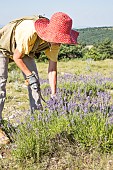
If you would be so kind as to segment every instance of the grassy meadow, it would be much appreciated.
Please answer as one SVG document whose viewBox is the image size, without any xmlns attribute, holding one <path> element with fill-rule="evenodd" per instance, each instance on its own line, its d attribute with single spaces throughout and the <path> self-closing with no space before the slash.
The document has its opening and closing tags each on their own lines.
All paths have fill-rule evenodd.
<svg viewBox="0 0 113 170">
<path fill-rule="evenodd" d="M 89 170 L 113 170 L 113 60 L 94 61 L 90 59 L 84 61 L 77 59 L 64 62 L 59 60 L 58 65 L 58 80 L 57 99 L 51 100 L 50 97 L 50 88 L 48 82 L 47 72 L 48 68 L 48 62 L 44 63 L 37 63 L 41 85 L 42 95 L 47 102 L 47 103 L 42 102 L 43 104 L 43 111 L 38 111 L 34 114 L 31 115 L 29 111 L 29 102 L 27 92 L 27 88 L 23 79 L 23 77 L 20 71 L 13 63 L 9 64 L 9 75 L 7 85 L 7 95 L 3 113 L 4 123 L 4 127 L 12 142 L 6 146 L 1 146 L 0 155 L 0 170 L 4 169 L 13 170 Z"/>
</svg>

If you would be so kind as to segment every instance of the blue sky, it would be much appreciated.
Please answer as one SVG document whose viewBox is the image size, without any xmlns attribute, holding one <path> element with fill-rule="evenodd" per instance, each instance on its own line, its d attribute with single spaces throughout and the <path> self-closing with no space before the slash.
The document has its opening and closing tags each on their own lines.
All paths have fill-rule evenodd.
<svg viewBox="0 0 113 170">
<path fill-rule="evenodd" d="M 108 26 L 113 26 L 113 0 L 92 0 L 94 1 L 88 0 L 41 0 L 15 0 L 0 0 L 0 25 L 4 25 L 8 22 L 16 18 L 22 17 L 23 16 L 27 16 L 40 14 L 43 15 L 45 14 L 46 17 L 50 18 L 53 13 L 61 11 L 67 13 L 73 20 L 73 28 L 93 27 Z"/>
</svg>

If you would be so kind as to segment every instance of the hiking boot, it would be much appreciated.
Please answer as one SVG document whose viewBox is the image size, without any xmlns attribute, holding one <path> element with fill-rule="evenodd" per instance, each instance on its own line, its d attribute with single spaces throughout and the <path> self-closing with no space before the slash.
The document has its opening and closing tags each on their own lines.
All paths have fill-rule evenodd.
<svg viewBox="0 0 113 170">
<path fill-rule="evenodd" d="M 9 139 L 3 130 L 0 128 L 0 145 L 5 145 L 11 142 L 10 141 Z"/>
</svg>

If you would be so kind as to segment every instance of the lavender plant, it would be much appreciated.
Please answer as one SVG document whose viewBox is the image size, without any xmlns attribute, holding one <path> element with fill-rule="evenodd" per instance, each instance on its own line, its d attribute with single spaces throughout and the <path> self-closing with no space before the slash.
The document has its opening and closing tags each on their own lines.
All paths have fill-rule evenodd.
<svg viewBox="0 0 113 170">
<path fill-rule="evenodd" d="M 57 90 L 57 98 L 53 99 L 49 99 L 50 89 L 47 85 L 48 82 L 45 80 L 41 80 L 42 87 L 42 95 L 45 96 L 48 101 L 46 105 L 44 105 L 43 111 L 38 111 L 32 115 L 27 115 L 25 121 L 21 123 L 18 127 L 16 131 L 16 135 L 14 135 L 15 145 L 16 143 L 16 148 L 13 153 L 17 160 L 24 161 L 30 159 L 34 162 L 39 161 L 43 156 L 45 154 L 53 152 L 56 148 L 55 143 L 56 136 L 63 138 L 62 134 L 66 134 L 64 137 L 70 140 L 69 136 L 71 135 L 71 140 L 75 143 L 73 144 L 83 148 L 91 151 L 93 149 L 104 152 L 113 152 L 112 136 L 113 132 L 113 123 L 112 125 L 113 109 L 112 98 L 110 94 L 107 90 L 108 86 L 105 84 L 113 83 L 113 79 L 104 78 L 99 75 L 93 77 L 87 76 L 76 76 L 69 74 L 63 77 L 59 77 L 58 89 Z M 43 84 L 46 83 L 46 85 Z"/>
</svg>

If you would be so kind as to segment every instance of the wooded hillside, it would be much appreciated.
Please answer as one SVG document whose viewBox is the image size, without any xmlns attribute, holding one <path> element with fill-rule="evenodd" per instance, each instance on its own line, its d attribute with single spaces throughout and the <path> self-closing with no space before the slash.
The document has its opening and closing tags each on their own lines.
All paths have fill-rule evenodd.
<svg viewBox="0 0 113 170">
<path fill-rule="evenodd" d="M 101 42 L 107 39 L 111 40 L 113 43 L 113 27 L 90 27 L 88 28 L 76 29 L 80 34 L 79 33 L 78 41 L 80 44 L 91 45 L 93 45 Z M 1 29 L 1 24 L 0 27 Z"/>
<path fill-rule="evenodd" d="M 87 45 L 92 45 L 96 43 L 102 42 L 103 40 L 108 39 L 112 41 L 113 43 L 113 27 L 91 27 L 93 28 L 88 28 L 78 29 L 76 30 L 80 33 L 79 36 L 78 41 L 79 43 L 83 43 Z"/>
</svg>

